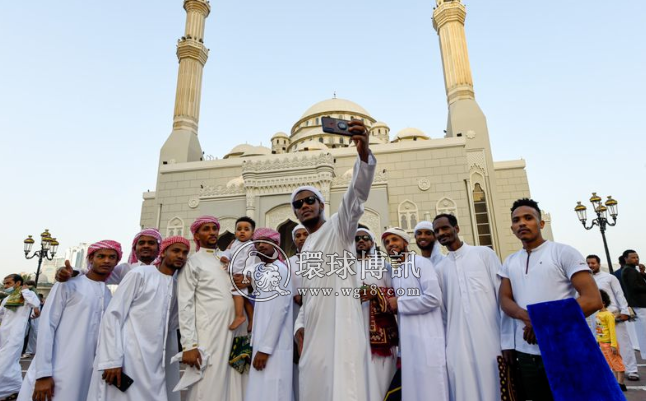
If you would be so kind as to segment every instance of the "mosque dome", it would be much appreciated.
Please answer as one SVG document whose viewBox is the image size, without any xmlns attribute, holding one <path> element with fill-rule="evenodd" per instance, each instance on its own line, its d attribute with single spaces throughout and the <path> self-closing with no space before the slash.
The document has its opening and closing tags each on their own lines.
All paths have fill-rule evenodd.
<svg viewBox="0 0 646 401">
<path fill-rule="evenodd" d="M 305 111 L 301 117 L 303 119 L 309 116 L 330 112 L 341 112 L 359 114 L 366 116 L 370 115 L 366 109 L 356 103 L 349 100 L 337 98 L 333 98 L 322 101 L 315 104 Z"/>
<path fill-rule="evenodd" d="M 287 134 L 283 132 L 277 132 L 277 133 L 273 135 L 271 139 L 285 138 L 289 138 Z"/>
<path fill-rule="evenodd" d="M 272 154 L 272 150 L 266 147 L 262 146 L 252 146 L 252 147 L 244 152 L 241 156 L 242 157 L 263 156 Z"/>
<path fill-rule="evenodd" d="M 416 128 L 408 127 L 410 128 L 405 128 L 399 131 L 395 137 L 394 142 L 405 140 L 418 140 L 416 139 L 426 140 L 431 139 L 424 132 Z"/>
<path fill-rule="evenodd" d="M 383 122 L 379 121 L 373 124 L 371 128 L 373 129 L 378 128 L 389 128 L 387 124 Z"/>
<path fill-rule="evenodd" d="M 224 156 L 224 159 L 239 157 L 249 150 L 253 148 L 254 148 L 254 146 L 247 144 L 241 144 L 236 146 L 229 152 L 229 153 Z"/>
<path fill-rule="evenodd" d="M 328 150 L 328 147 L 324 144 L 318 141 L 311 140 L 307 140 L 309 141 L 302 142 L 299 146 L 297 150 L 298 152 L 307 151 L 311 151 Z"/>
</svg>

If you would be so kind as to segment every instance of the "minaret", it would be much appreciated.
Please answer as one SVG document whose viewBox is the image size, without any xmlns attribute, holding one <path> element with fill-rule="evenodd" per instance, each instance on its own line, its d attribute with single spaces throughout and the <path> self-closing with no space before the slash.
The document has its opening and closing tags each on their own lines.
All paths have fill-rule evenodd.
<svg viewBox="0 0 646 401">
<path fill-rule="evenodd" d="M 184 0 L 184 7 L 187 13 L 185 35 L 178 41 L 177 50 L 179 65 L 173 123 L 173 130 L 161 149 L 160 158 L 160 164 L 167 164 L 189 162 L 202 160 L 202 150 L 197 136 L 198 130 L 203 68 L 208 58 L 208 50 L 203 43 L 205 21 L 210 12 L 209 2 L 205 0 Z"/>
<path fill-rule="evenodd" d="M 465 29 L 466 9 L 460 0 L 436 0 L 436 7 L 433 13 L 433 25 L 438 34 L 442 59 L 448 107 L 447 137 L 464 137 L 469 169 L 469 206 L 471 210 L 471 216 L 475 216 L 475 203 L 480 199 L 478 207 L 482 208 L 481 199 L 483 191 L 486 200 L 488 219 L 492 235 L 493 247 L 499 255 L 509 254 L 508 250 L 500 248 L 508 246 L 499 239 L 497 226 L 509 219 L 503 219 L 501 203 L 497 199 L 496 177 L 485 115 L 476 102 L 466 40 Z M 472 229 L 475 243 L 479 245 L 478 225 L 472 220 Z"/>
</svg>

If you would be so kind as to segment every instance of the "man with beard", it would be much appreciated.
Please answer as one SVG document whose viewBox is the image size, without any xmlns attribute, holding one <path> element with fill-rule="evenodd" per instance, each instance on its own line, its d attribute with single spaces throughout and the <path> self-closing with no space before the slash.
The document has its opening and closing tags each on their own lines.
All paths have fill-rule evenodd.
<svg viewBox="0 0 646 401">
<path fill-rule="evenodd" d="M 190 245 L 184 237 L 174 236 L 166 239 L 161 244 L 160 255 L 153 265 L 144 265 L 136 267 L 125 276 L 104 314 L 101 326 L 94 364 L 94 371 L 88 394 L 88 401 L 102 400 L 121 401 L 160 400 L 179 400 L 179 393 L 169 393 L 176 383 L 167 383 L 167 370 L 179 371 L 179 365 L 169 363 L 170 358 L 177 353 L 177 343 L 168 335 L 177 331 L 178 325 L 177 288 L 175 274 L 183 268 L 187 261 Z M 124 392 L 120 388 L 126 376 L 134 380 Z"/>
<path fill-rule="evenodd" d="M 415 226 L 414 230 L 415 240 L 418 247 L 421 250 L 422 256 L 430 260 L 435 267 L 446 257 L 441 253 L 440 244 L 436 239 L 433 227 L 433 223 L 428 221 L 421 221 Z"/>
<path fill-rule="evenodd" d="M 449 393 L 445 354 L 445 338 L 442 317 L 442 295 L 435 269 L 428 259 L 410 253 L 408 248 L 409 238 L 408 234 L 400 228 L 391 228 L 382 233 L 382 242 L 388 254 L 393 261 L 392 272 L 392 281 L 396 296 L 389 299 L 390 308 L 398 313 L 401 360 L 401 391 L 402 401 L 425 401 L 431 399 L 439 401 L 449 401 Z"/>
<path fill-rule="evenodd" d="M 138 266 L 152 264 L 159 254 L 159 246 L 162 240 L 161 235 L 157 229 L 150 228 L 143 230 L 136 235 L 132 242 L 131 252 L 127 262 L 116 266 L 106 282 L 107 285 L 118 285 L 128 272 Z M 56 280 L 60 282 L 64 282 L 79 274 L 86 274 L 88 270 L 75 271 L 69 262 L 65 260 L 65 267 L 59 268 L 56 274 Z"/>
<path fill-rule="evenodd" d="M 449 250 L 449 255 L 436 266 L 443 296 L 443 315 L 446 328 L 446 353 L 451 401 L 497 401 L 501 399 L 497 358 L 501 353 L 501 328 L 503 316 L 498 299 L 500 280 L 497 274 L 501 264 L 498 257 L 490 248 L 482 246 L 472 246 L 461 241 L 458 235 L 460 231 L 456 217 L 450 214 L 438 214 L 433 221 L 434 231 L 438 241 Z M 504 333 L 508 341 L 513 341 L 513 333 L 510 328 L 512 320 L 505 318 Z"/>
<path fill-rule="evenodd" d="M 28 370 L 22 385 L 18 401 L 86 400 L 92 374 L 101 318 L 112 297 L 105 283 L 122 256 L 121 246 L 117 241 L 103 240 L 89 246 L 87 258 L 89 269 L 86 274 L 77 279 L 55 283 L 49 295 L 46 307 L 39 318 L 42 322 L 38 340 L 38 351 Z M 70 341 L 74 338 L 83 339 L 79 342 Z"/>
<path fill-rule="evenodd" d="M 348 125 L 358 154 L 352 179 L 336 213 L 326 222 L 324 214 L 325 200 L 322 193 L 317 189 L 309 186 L 297 188 L 292 194 L 291 200 L 294 213 L 299 221 L 309 231 L 309 236 L 303 247 L 298 272 L 303 274 L 302 286 L 307 290 L 330 288 L 340 293 L 338 297 L 308 292 L 303 297 L 303 303 L 295 327 L 295 337 L 302 350 L 300 362 L 300 396 L 302 400 L 333 400 L 362 401 L 378 399 L 378 396 L 369 394 L 368 380 L 369 360 L 369 346 L 362 318 L 361 304 L 350 294 L 341 294 L 341 288 L 357 288 L 357 278 L 352 274 L 337 274 L 339 270 L 346 273 L 352 266 L 354 237 L 368 197 L 376 168 L 376 161 L 370 150 L 365 126 L 361 120 L 352 120 Z"/>
<path fill-rule="evenodd" d="M 228 365 L 234 334 L 228 327 L 235 317 L 234 303 L 231 294 L 231 280 L 229 274 L 220 260 L 217 245 L 220 225 L 216 217 L 210 216 L 200 216 L 190 226 L 198 251 L 190 257 L 185 267 L 178 276 L 179 292 L 179 320 L 183 353 L 182 362 L 199 369 L 202 363 L 200 348 L 210 356 L 210 362 L 203 372 L 203 378 L 188 389 L 187 400 L 194 401 L 212 399 L 217 395 L 217 399 L 223 401 L 242 401 L 244 388 L 249 373 L 241 374 Z M 237 330 L 246 333 L 247 327 L 244 323 Z"/>
<path fill-rule="evenodd" d="M 542 236 L 541 230 L 544 226 L 540 209 L 535 201 L 525 198 L 514 202 L 511 209 L 512 225 L 511 229 L 522 242 L 523 248 L 506 259 L 499 273 L 502 278 L 500 289 L 501 306 L 506 314 L 516 320 L 514 348 L 516 352 L 506 352 L 506 359 L 515 361 L 518 365 L 523 389 L 527 399 L 552 401 L 553 397 L 527 308 L 527 305 L 576 297 L 578 303 L 586 317 L 603 307 L 600 293 L 583 256 L 576 250 L 570 246 L 545 240 Z"/>
<path fill-rule="evenodd" d="M 395 313 L 390 307 L 388 300 L 394 296 L 391 272 L 391 268 L 376 250 L 374 233 L 366 229 L 360 228 L 356 231 L 355 241 L 357 264 L 357 274 L 362 281 L 362 286 L 360 292 L 364 322 L 370 340 L 371 356 L 371 362 L 374 374 L 369 378 L 369 384 L 372 389 L 372 393 L 379 395 L 379 400 L 383 399 L 395 374 L 397 358 L 396 348 L 398 341 L 397 323 L 395 317 Z"/>
</svg>

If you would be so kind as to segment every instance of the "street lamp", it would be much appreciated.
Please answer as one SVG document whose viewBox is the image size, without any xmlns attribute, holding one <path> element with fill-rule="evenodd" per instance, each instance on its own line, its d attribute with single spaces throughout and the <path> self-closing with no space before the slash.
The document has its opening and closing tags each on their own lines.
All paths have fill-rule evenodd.
<svg viewBox="0 0 646 401">
<path fill-rule="evenodd" d="M 35 278 L 36 286 L 38 286 L 38 282 L 43 259 L 52 260 L 56 254 L 59 244 L 56 238 L 52 238 L 47 228 L 41 235 L 41 249 L 36 251 L 30 256 L 29 255 L 35 242 L 35 241 L 30 234 L 24 241 L 24 251 L 26 259 L 31 259 L 38 256 L 38 265 Z"/>
<path fill-rule="evenodd" d="M 575 207 L 574 210 L 577 214 L 578 219 L 580 220 L 586 230 L 592 229 L 595 225 L 599 227 L 602 237 L 608 263 L 609 271 L 613 273 L 612 263 L 606 239 L 605 232 L 608 226 L 615 226 L 618 214 L 617 201 L 610 196 L 608 196 L 608 200 L 602 205 L 602 198 L 597 195 L 594 191 L 590 200 L 597 218 L 593 219 L 590 226 L 586 226 L 587 216 L 587 208 L 579 201 Z M 608 220 L 608 213 L 612 219 L 612 223 Z"/>
</svg>

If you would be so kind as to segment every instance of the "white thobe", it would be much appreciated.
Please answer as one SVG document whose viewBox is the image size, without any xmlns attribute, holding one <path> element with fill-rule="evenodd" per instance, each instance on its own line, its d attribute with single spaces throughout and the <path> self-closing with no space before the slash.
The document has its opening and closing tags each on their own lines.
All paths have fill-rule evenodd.
<svg viewBox="0 0 646 401">
<path fill-rule="evenodd" d="M 243 376 L 228 364 L 234 333 L 228 329 L 235 316 L 233 300 L 230 289 L 232 284 L 228 272 L 224 269 L 217 253 L 210 249 L 202 248 L 192 255 L 178 276 L 179 316 L 182 346 L 184 351 L 202 347 L 211 357 L 211 362 L 204 372 L 204 378 L 189 388 L 187 397 L 188 401 L 211 400 L 216 396 L 222 401 L 243 401 Z"/>
<path fill-rule="evenodd" d="M 363 321 L 361 303 L 351 295 L 343 295 L 340 290 L 359 287 L 357 277 L 351 274 L 344 278 L 333 272 L 339 266 L 331 266 L 330 257 L 344 257 L 344 250 L 354 255 L 353 243 L 359 220 L 364 210 L 363 205 L 368 197 L 376 166 L 375 158 L 370 154 L 368 164 L 358 158 L 355 164 L 352 179 L 337 212 L 315 232 L 309 234 L 300 253 L 322 252 L 321 260 L 306 261 L 301 268 L 307 271 L 315 271 L 320 263 L 323 278 L 317 275 L 310 279 L 303 277 L 302 283 L 303 289 L 332 289 L 340 296 L 306 293 L 294 330 L 304 327 L 304 344 L 300 362 L 299 393 L 301 400 L 329 400 L 360 401 L 376 399 L 369 396 L 368 376 L 370 352 L 369 343 Z M 303 259 L 313 259 L 313 254 Z"/>
<path fill-rule="evenodd" d="M 262 352 L 270 355 L 265 368 L 260 372 L 252 366 L 249 373 L 249 379 L 245 397 L 245 401 L 293 401 L 292 383 L 293 361 L 293 347 L 292 288 L 288 280 L 287 266 L 278 260 L 272 264 L 277 267 L 281 278 L 280 288 L 290 292 L 286 295 L 279 295 L 270 300 L 260 301 L 273 295 L 274 292 L 266 292 L 259 288 L 257 289 L 260 293 L 254 306 L 253 323 L 251 343 L 253 349 L 252 362 L 258 352 Z"/>
<path fill-rule="evenodd" d="M 19 401 L 31 401 L 36 379 L 52 377 L 54 381 L 54 400 L 86 400 L 93 371 L 93 364 L 102 316 L 112 296 L 104 282 L 91 280 L 84 275 L 61 283 L 55 283 L 47 299 L 47 303 L 40 315 L 40 332 L 38 338 L 38 351 L 27 372 L 20 391 Z"/>
<path fill-rule="evenodd" d="M 102 320 L 92 379 L 87 400 L 112 400 L 152 401 L 172 399 L 173 394 L 167 394 L 166 369 L 179 370 L 178 364 L 168 364 L 171 357 L 177 353 L 177 343 L 168 335 L 178 330 L 177 311 L 176 285 L 174 277 L 161 273 L 156 266 L 138 266 L 124 277 L 106 311 Z M 104 370 L 118 367 L 133 380 L 133 384 L 124 393 L 105 382 L 101 377 Z"/>
<path fill-rule="evenodd" d="M 37 347 L 37 341 L 38 329 L 39 319 L 31 317 L 29 321 L 27 328 L 28 334 L 28 341 L 26 351 L 27 354 L 35 355 Z M 42 309 L 42 304 L 41 307 Z"/>
<path fill-rule="evenodd" d="M 396 364 L 397 358 L 396 347 L 393 347 L 391 356 L 382 356 L 371 353 L 370 360 L 372 368 L 369 379 L 369 383 L 371 394 L 379 394 L 380 400 L 384 398 L 397 369 Z M 374 260 L 362 259 L 357 259 L 357 274 L 362 282 L 369 287 L 373 285 L 380 287 L 393 288 L 390 266 L 386 264 L 383 258 L 374 259 L 374 256 L 369 256 Z M 362 307 L 363 319 L 368 339 L 370 339 L 370 316 L 371 302 L 363 302 Z M 375 266 L 370 265 L 378 263 L 379 272 L 374 270 Z"/>
<path fill-rule="evenodd" d="M 615 276 L 606 272 L 598 271 L 593 277 L 599 289 L 604 291 L 609 295 L 611 303 L 607 309 L 612 313 L 618 313 L 630 315 L 627 302 L 619 281 Z M 631 340 L 628 331 L 628 321 L 624 322 L 617 322 L 615 327 L 617 339 L 621 356 L 626 368 L 626 373 L 638 373 L 637 363 Z M 594 335 L 596 335 L 596 319 L 597 311 L 587 318 L 588 323 Z"/>
<path fill-rule="evenodd" d="M 0 399 L 19 392 L 22 381 L 22 376 L 20 362 L 20 358 L 24 342 L 25 330 L 28 320 L 33 308 L 40 308 L 40 302 L 37 295 L 33 291 L 26 289 L 18 289 L 14 291 L 20 291 L 24 299 L 24 305 L 16 307 L 6 308 L 7 297 L 0 304 L 0 315 L 2 315 L 2 323 L 0 326 Z"/>
<path fill-rule="evenodd" d="M 473 246 L 464 243 L 457 251 L 451 253 L 436 267 L 443 295 L 443 316 L 446 328 L 446 353 L 450 390 L 450 400 L 455 401 L 497 401 L 501 400 L 497 358 L 501 353 L 501 320 L 505 326 L 503 332 L 508 343 L 506 349 L 513 349 L 513 321 L 501 312 L 498 295 L 501 280 L 497 275 L 501 263 L 497 256 L 489 247 Z"/>
<path fill-rule="evenodd" d="M 414 260 L 405 261 L 398 269 L 393 268 L 392 279 L 397 296 L 403 291 L 403 295 L 397 297 L 397 301 L 400 341 L 402 384 L 402 401 L 425 401 L 430 400 L 449 401 L 449 390 L 446 366 L 444 328 L 442 318 L 442 294 L 435 269 L 428 259 L 414 254 Z"/>
<path fill-rule="evenodd" d="M 433 249 L 431 255 L 428 259 L 432 262 L 433 266 L 437 266 L 444 260 L 446 256 L 442 254 L 441 246 L 439 242 L 440 241 L 435 240 L 434 243 Z"/>
<path fill-rule="evenodd" d="M 301 286 L 301 277 L 295 274 L 298 269 L 298 263 L 299 257 L 297 252 L 297 254 L 289 258 L 288 263 L 291 273 L 291 280 L 290 280 L 292 288 L 292 300 L 294 295 L 299 295 L 298 290 Z M 294 397 L 294 401 L 299 401 L 299 372 L 298 363 L 293 363 L 293 371 L 292 384 Z M 293 319 L 292 323 L 295 324 L 299 314 L 300 309 L 300 305 L 292 301 L 293 315 Z M 296 343 L 293 347 L 297 347 Z"/>
</svg>

